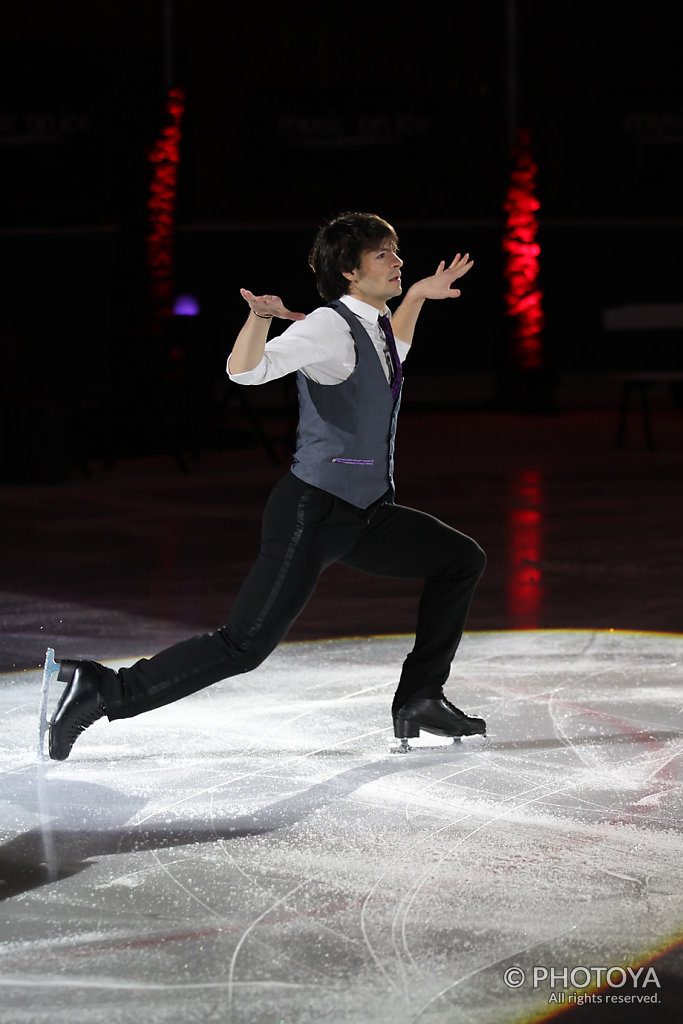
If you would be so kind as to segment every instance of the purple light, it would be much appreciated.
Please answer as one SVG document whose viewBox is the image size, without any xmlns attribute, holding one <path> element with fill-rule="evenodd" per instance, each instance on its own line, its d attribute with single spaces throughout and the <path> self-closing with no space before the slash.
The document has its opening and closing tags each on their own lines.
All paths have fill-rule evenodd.
<svg viewBox="0 0 683 1024">
<path fill-rule="evenodd" d="M 194 296 L 186 294 L 177 296 L 173 306 L 173 313 L 177 316 L 195 316 L 199 314 L 200 308 L 198 301 Z"/>
</svg>

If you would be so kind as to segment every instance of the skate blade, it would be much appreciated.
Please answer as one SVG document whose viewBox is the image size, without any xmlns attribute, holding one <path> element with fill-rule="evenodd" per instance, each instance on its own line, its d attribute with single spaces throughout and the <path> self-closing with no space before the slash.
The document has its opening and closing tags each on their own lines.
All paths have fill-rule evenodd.
<svg viewBox="0 0 683 1024">
<path fill-rule="evenodd" d="M 401 740 L 399 746 L 389 748 L 391 754 L 399 754 L 429 752 L 454 752 L 467 749 L 485 749 L 491 745 L 491 739 L 485 733 L 452 738 L 452 742 L 443 742 L 439 744 L 433 744 L 423 743 L 420 739 L 412 741 L 417 745 L 411 746 L 408 740 Z M 463 747 L 463 740 L 466 741 Z"/>
<path fill-rule="evenodd" d="M 50 687 L 53 679 L 58 673 L 60 666 L 54 659 L 54 651 L 51 647 L 46 652 L 41 691 L 39 714 L 39 732 L 37 753 L 39 761 L 49 761 L 46 739 L 49 727 L 47 716 L 47 709 Z"/>
<path fill-rule="evenodd" d="M 420 753 L 423 752 L 450 752 L 459 750 L 461 745 L 462 737 L 453 737 L 451 743 L 443 743 L 436 745 L 429 745 L 418 742 L 417 746 L 411 746 L 406 739 L 401 741 L 399 746 L 390 748 L 390 753 L 395 754 Z"/>
</svg>

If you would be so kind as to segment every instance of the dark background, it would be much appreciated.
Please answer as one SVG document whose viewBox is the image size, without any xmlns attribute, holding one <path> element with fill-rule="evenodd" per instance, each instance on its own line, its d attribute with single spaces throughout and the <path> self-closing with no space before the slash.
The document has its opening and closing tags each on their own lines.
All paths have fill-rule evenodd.
<svg viewBox="0 0 683 1024">
<path fill-rule="evenodd" d="M 177 81 L 187 92 L 178 196 L 175 265 L 175 290 L 197 295 L 203 315 L 192 324 L 191 346 L 206 381 L 222 374 L 226 352 L 244 313 L 239 286 L 281 293 L 292 308 L 310 309 L 318 301 L 305 257 L 318 224 L 343 209 L 372 209 L 389 219 L 399 231 L 408 281 L 432 271 L 439 259 L 469 250 L 477 260 L 455 314 L 442 303 L 424 311 L 420 344 L 411 357 L 411 374 L 447 376 L 504 373 L 508 329 L 502 317 L 502 209 L 512 131 L 517 124 L 529 128 L 537 160 L 546 365 L 554 378 L 610 370 L 627 359 L 626 349 L 601 330 L 602 309 L 623 303 L 677 302 L 683 261 L 683 91 L 680 68 L 681 34 L 673 5 L 655 0 L 634 14 L 617 3 L 571 3 L 492 0 L 400 13 L 384 4 L 344 8 L 307 4 L 231 5 L 217 2 L 101 0 L 96 4 L 29 1 L 3 15 L 0 48 L 0 255 L 2 267 L 3 434 L 9 475 L 26 421 L 38 431 L 36 408 L 49 411 L 54 393 L 80 396 L 67 430 L 98 435 L 81 405 L 99 404 L 103 423 L 118 415 L 133 424 L 164 374 L 169 344 L 149 337 L 144 246 L 149 169 L 146 154 L 160 130 L 166 86 Z M 680 361 L 680 342 L 656 358 Z M 516 14 L 516 34 L 511 34 L 509 10 Z"/>
</svg>

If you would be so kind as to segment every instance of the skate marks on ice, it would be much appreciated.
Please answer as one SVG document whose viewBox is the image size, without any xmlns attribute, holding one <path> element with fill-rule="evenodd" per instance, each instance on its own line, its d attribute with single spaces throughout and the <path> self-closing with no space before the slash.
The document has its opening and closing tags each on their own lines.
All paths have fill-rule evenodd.
<svg viewBox="0 0 683 1024">
<path fill-rule="evenodd" d="M 400 770 L 400 766 L 381 762 L 354 767 L 248 814 L 231 814 L 222 824 L 215 812 L 210 828 L 191 815 L 184 819 L 180 814 L 168 825 L 159 822 L 144 796 L 128 796 L 118 789 L 81 780 L 56 779 L 48 774 L 44 765 L 30 767 L 6 777 L 3 799 L 40 817 L 41 824 L 0 845 L 0 901 L 87 869 L 98 857 L 173 848 L 260 835 L 290 827 L 363 786 Z M 222 791 L 235 780 L 231 777 L 227 781 L 212 785 L 210 791 L 214 806 Z M 175 801 L 174 811 L 182 804 L 191 803 L 198 794 L 194 792 Z"/>
<path fill-rule="evenodd" d="M 40 673 L 24 673 L 0 686 L 3 843 L 0 866 L 16 865 L 3 905 L 10 940 L 0 954 L 2 1000 L 16 1016 L 31 1004 L 33 1021 L 124 1019 L 134 1012 L 153 1021 L 212 1019 L 241 1024 L 256 1019 L 398 1022 L 502 1022 L 546 1008 L 548 993 L 506 989 L 503 971 L 512 965 L 632 962 L 667 943 L 678 927 L 676 909 L 683 886 L 680 867 L 682 638 L 647 635 L 552 632 L 466 635 L 446 694 L 458 705 L 487 719 L 489 742 L 472 737 L 457 746 L 425 733 L 410 754 L 396 758 L 388 708 L 408 637 L 286 645 L 245 684 L 233 679 L 166 709 L 122 723 L 98 722 L 79 739 L 67 763 L 35 763 L 35 725 Z M 83 1016 L 87 993 L 96 989 L 98 1004 Z"/>
</svg>

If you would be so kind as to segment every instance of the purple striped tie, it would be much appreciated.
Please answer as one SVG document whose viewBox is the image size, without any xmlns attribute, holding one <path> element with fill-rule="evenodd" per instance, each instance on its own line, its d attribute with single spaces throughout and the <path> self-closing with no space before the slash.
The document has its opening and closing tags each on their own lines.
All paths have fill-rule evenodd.
<svg viewBox="0 0 683 1024">
<path fill-rule="evenodd" d="M 401 390 L 403 376 L 402 371 L 402 366 L 397 351 L 394 337 L 389 316 L 385 315 L 378 315 L 378 322 L 385 336 L 393 367 L 392 379 L 390 384 L 393 397 L 396 400 L 400 394 Z"/>
</svg>

